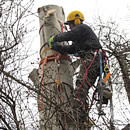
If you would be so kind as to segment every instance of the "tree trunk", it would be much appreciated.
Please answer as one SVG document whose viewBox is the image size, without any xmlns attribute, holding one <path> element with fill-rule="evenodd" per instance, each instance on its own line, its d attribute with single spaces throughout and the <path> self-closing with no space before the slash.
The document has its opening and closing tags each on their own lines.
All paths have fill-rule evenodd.
<svg viewBox="0 0 130 130">
<path fill-rule="evenodd" d="M 41 96 L 38 96 L 38 101 L 40 120 L 40 130 L 59 130 L 64 129 L 71 128 L 71 124 L 70 124 L 73 117 L 72 113 L 73 114 L 70 102 L 71 98 L 71 94 L 73 90 L 73 82 L 72 78 L 73 76 L 72 67 L 70 64 L 69 57 L 65 56 L 62 56 L 58 53 L 48 48 L 48 45 L 45 43 L 49 40 L 50 36 L 57 34 L 63 31 L 64 13 L 63 8 L 55 5 L 48 5 L 42 7 L 38 9 L 40 24 L 40 31 L 39 29 L 41 46 L 40 53 L 41 59 L 39 71 L 40 81 L 40 91 L 46 98 L 46 99 Z M 65 43 L 58 43 L 61 44 L 67 44 Z"/>
<path fill-rule="evenodd" d="M 129 124 L 125 126 L 122 130 L 130 130 L 130 124 Z"/>
<path fill-rule="evenodd" d="M 122 53 L 118 56 L 116 56 L 117 59 L 121 68 L 121 71 L 123 75 L 124 84 L 127 94 L 129 102 L 130 104 L 130 61 L 124 60 L 126 59 L 125 54 L 123 56 Z"/>
</svg>

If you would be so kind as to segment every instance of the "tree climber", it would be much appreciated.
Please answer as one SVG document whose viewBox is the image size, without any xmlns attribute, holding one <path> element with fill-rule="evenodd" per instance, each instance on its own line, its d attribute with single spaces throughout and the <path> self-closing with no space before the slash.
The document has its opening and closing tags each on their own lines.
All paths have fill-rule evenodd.
<svg viewBox="0 0 130 130">
<path fill-rule="evenodd" d="M 85 65 L 87 69 L 94 56 L 94 52 L 102 48 L 97 37 L 90 27 L 82 22 L 85 20 L 83 14 L 79 11 L 74 11 L 70 13 L 67 18 L 67 22 L 65 22 L 65 24 L 70 26 L 71 31 L 61 33 L 50 38 L 48 43 L 49 43 L 50 48 L 56 51 L 57 51 L 63 55 L 70 54 L 78 54 L 78 56 L 82 58 L 83 62 L 82 67 L 80 67 L 80 71 L 77 82 L 79 84 L 83 83 L 82 82 L 85 71 L 84 65 Z M 89 69 L 88 71 L 87 78 L 90 84 L 92 85 L 94 84 L 96 79 L 99 75 L 99 56 L 97 55 L 92 65 Z M 68 45 L 60 46 L 62 45 L 57 45 L 56 42 L 62 42 L 64 41 L 71 41 L 73 42 L 72 45 Z M 86 82 L 85 84 L 85 89 L 90 87 Z"/>
<path fill-rule="evenodd" d="M 81 59 L 82 62 L 81 63 L 79 75 L 78 75 L 76 83 L 77 88 L 76 88 L 74 93 L 80 96 L 80 100 L 84 103 L 86 102 L 87 96 L 88 91 L 91 86 L 93 86 L 97 78 L 100 74 L 100 59 L 98 53 L 97 53 L 96 57 L 95 54 L 96 50 L 98 52 L 102 47 L 99 41 L 99 40 L 93 31 L 88 25 L 82 23 L 85 20 L 83 14 L 79 11 L 74 11 L 70 13 L 67 18 L 67 22 L 64 23 L 67 25 L 69 25 L 70 31 L 61 33 L 51 37 L 48 42 L 50 48 L 62 54 L 63 55 L 71 54 L 78 55 Z M 58 42 L 62 42 L 65 41 L 72 41 L 72 45 L 65 45 L 63 46 L 55 44 Z M 94 57 L 95 55 L 95 59 L 93 60 Z M 92 59 L 93 61 L 93 63 L 92 64 Z M 86 75 L 86 80 L 85 78 Z"/>
</svg>

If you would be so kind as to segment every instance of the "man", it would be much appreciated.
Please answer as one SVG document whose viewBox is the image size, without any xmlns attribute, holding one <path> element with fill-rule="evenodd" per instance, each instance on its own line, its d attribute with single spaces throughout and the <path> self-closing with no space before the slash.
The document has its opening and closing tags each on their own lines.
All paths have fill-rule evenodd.
<svg viewBox="0 0 130 130">
<path fill-rule="evenodd" d="M 85 75 L 85 65 L 87 69 L 88 68 L 94 56 L 94 53 L 100 49 L 102 48 L 97 37 L 93 31 L 88 25 L 82 23 L 85 20 L 83 14 L 79 11 L 74 11 L 70 13 L 67 18 L 67 22 L 64 23 L 69 26 L 71 30 L 70 31 L 61 33 L 50 38 L 48 43 L 49 43 L 50 48 L 56 51 L 57 51 L 63 55 L 70 54 L 78 54 L 79 58 L 80 56 L 83 62 L 80 68 L 81 68 L 80 70 L 79 77 L 77 82 L 79 82 L 81 83 L 84 77 L 82 76 Z M 90 84 L 93 85 L 97 77 L 98 75 L 99 77 L 99 56 L 96 56 L 95 59 L 92 64 L 88 71 L 87 77 Z M 71 41 L 73 42 L 72 45 L 66 45 L 62 46 L 60 45 L 56 45 L 56 42 L 62 42 L 64 41 Z M 87 85 L 88 89 L 90 86 L 91 85 Z M 92 69 L 92 74 L 91 72 Z M 77 87 L 79 87 L 78 85 Z"/>
<path fill-rule="evenodd" d="M 69 26 L 71 30 L 71 31 L 61 33 L 55 36 L 50 38 L 49 42 L 51 45 L 51 42 L 56 42 L 69 41 L 73 41 L 73 44 L 69 46 L 59 46 L 57 45 L 51 48 L 61 53 L 62 54 L 67 54 L 65 53 L 72 54 L 77 53 L 82 50 L 87 51 L 91 50 L 95 51 L 96 49 L 100 49 L 101 47 L 101 46 L 97 37 L 90 27 L 88 25 L 84 24 L 83 23 L 84 19 L 85 21 L 83 14 L 81 12 L 77 11 L 74 11 L 70 13 L 67 18 L 67 22 L 65 22 L 66 25 L 70 25 Z"/>
<path fill-rule="evenodd" d="M 99 71 L 100 65 L 100 60 L 99 55 L 96 55 L 95 57 L 95 52 L 102 48 L 97 37 L 93 31 L 88 25 L 82 23 L 85 20 L 83 14 L 79 11 L 74 11 L 70 13 L 67 18 L 67 22 L 64 23 L 67 25 L 69 25 L 70 29 L 70 31 L 61 33 L 50 38 L 48 43 L 51 49 L 52 49 L 62 54 L 63 55 L 70 54 L 74 54 L 78 55 L 81 59 L 82 62 L 81 63 L 80 71 L 77 80 L 76 85 L 77 87 L 74 92 L 75 97 L 77 96 L 80 103 L 82 104 L 82 103 L 86 105 L 87 107 L 87 97 L 89 88 L 94 85 L 95 82 L 97 78 L 100 74 L 100 69 Z M 62 42 L 65 41 L 72 41 L 72 45 L 68 45 L 60 46 L 62 45 L 57 45 L 56 42 Z M 82 112 L 81 116 L 84 115 Z M 82 118 L 86 117 L 85 115 L 84 117 L 80 117 Z M 84 112 L 83 110 L 80 111 Z M 82 119 L 85 120 L 87 119 Z"/>
</svg>

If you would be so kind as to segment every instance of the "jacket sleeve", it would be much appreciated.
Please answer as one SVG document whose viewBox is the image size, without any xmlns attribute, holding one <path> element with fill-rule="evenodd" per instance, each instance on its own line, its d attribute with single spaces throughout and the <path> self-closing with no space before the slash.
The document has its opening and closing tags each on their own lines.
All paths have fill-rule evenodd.
<svg viewBox="0 0 130 130">
<path fill-rule="evenodd" d="M 82 31 L 83 31 L 83 29 L 77 26 L 76 27 L 71 30 L 72 31 L 64 32 L 59 34 L 54 37 L 54 42 L 58 42 L 69 41 L 73 41 L 73 44 L 71 45 L 65 45 L 63 46 L 59 45 L 55 45 L 54 48 L 51 49 L 55 49 L 53 50 L 60 52 L 62 54 L 73 54 L 77 52 L 77 41 L 80 40 Z"/>
<path fill-rule="evenodd" d="M 73 42 L 77 41 L 81 38 L 81 34 L 83 31 L 84 30 L 80 27 L 76 26 L 76 27 L 71 30 L 72 31 L 65 32 L 55 35 L 54 40 L 56 42 L 70 41 L 74 41 Z"/>
<path fill-rule="evenodd" d="M 76 53 L 76 47 L 73 43 L 72 45 L 63 45 L 65 46 L 58 45 L 54 45 L 52 49 L 56 51 L 57 51 L 63 55 L 70 54 L 72 54 Z"/>
</svg>

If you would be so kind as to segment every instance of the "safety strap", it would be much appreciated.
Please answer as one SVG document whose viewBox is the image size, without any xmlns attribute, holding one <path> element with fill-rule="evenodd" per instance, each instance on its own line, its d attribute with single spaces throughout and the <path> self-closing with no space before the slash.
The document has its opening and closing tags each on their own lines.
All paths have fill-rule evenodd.
<svg viewBox="0 0 130 130">
<path fill-rule="evenodd" d="M 54 61 L 58 62 L 59 60 L 63 60 L 64 59 L 69 61 L 70 62 L 71 62 L 71 58 L 68 56 L 64 56 L 59 53 L 55 53 L 57 54 L 53 54 L 46 57 L 47 58 L 42 58 L 40 62 L 40 65 L 44 63 L 46 64 L 46 63 L 50 61 Z"/>
<path fill-rule="evenodd" d="M 103 66 L 102 57 L 102 50 L 100 48 L 99 52 L 100 62 L 100 82 L 104 81 L 103 80 L 103 69 L 102 64 Z"/>
</svg>

